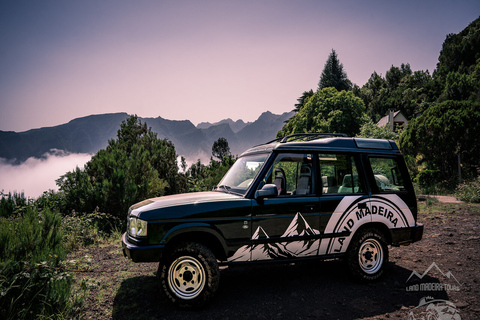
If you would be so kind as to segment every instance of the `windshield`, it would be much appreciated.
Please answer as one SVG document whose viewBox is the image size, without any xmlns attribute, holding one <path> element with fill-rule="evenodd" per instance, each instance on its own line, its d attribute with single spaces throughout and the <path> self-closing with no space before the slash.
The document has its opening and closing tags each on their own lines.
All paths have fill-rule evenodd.
<svg viewBox="0 0 480 320">
<path fill-rule="evenodd" d="M 259 154 L 253 155 L 246 156 L 239 158 L 229 170 L 217 186 L 216 191 L 223 191 L 232 192 L 244 195 L 263 165 L 269 155 L 270 154 Z"/>
</svg>

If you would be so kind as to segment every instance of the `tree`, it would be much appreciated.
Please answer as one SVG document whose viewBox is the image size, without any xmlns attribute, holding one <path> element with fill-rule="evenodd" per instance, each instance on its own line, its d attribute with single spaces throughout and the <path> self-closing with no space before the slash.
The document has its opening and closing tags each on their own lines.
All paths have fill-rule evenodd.
<svg viewBox="0 0 480 320">
<path fill-rule="evenodd" d="M 70 210 L 84 211 L 92 211 L 97 207 L 104 212 L 108 212 L 117 217 L 123 217 L 131 205 L 147 198 L 186 191 L 186 180 L 184 176 L 178 173 L 177 156 L 173 144 L 165 139 L 158 139 L 156 134 L 134 115 L 123 121 L 115 139 L 110 140 L 107 147 L 97 152 L 85 166 L 84 171 L 78 168 L 73 172 L 69 172 L 57 180 L 60 191 L 65 193 L 65 197 Z"/>
<path fill-rule="evenodd" d="M 479 17 L 468 25 L 464 30 L 457 34 L 451 34 L 447 35 L 442 47 L 438 60 L 437 69 L 433 76 L 436 78 L 441 78 L 445 79 L 450 72 L 458 72 L 464 74 L 471 74 L 480 57 L 480 17 Z M 446 80 L 440 80 L 443 82 Z"/>
<path fill-rule="evenodd" d="M 313 89 L 308 91 L 304 91 L 300 97 L 297 100 L 298 103 L 294 105 L 296 107 L 291 111 L 298 113 L 303 107 L 310 97 L 314 95 Z"/>
<path fill-rule="evenodd" d="M 212 155 L 221 161 L 223 161 L 223 158 L 229 155 L 230 155 L 230 150 L 227 139 L 226 138 L 220 137 L 218 140 L 213 143 L 212 150 Z"/>
<path fill-rule="evenodd" d="M 332 48 L 332 51 L 329 56 L 326 62 L 319 81 L 318 86 L 319 91 L 325 88 L 329 87 L 333 87 L 340 91 L 345 90 L 349 90 L 353 87 L 351 81 L 347 78 L 347 74 L 343 69 L 343 64 L 338 60 L 336 52 Z"/>
<path fill-rule="evenodd" d="M 376 122 L 387 113 L 389 109 L 400 110 L 409 119 L 413 118 L 416 113 L 422 111 L 438 98 L 437 94 L 438 90 L 434 87 L 434 82 L 428 71 L 418 71 L 412 72 L 409 64 L 403 64 L 399 67 L 392 66 L 386 73 L 385 79 L 375 72 L 371 76 L 367 82 L 359 91 L 358 96 L 362 98 L 366 106 L 367 113 L 372 120 Z"/>
<path fill-rule="evenodd" d="M 480 161 L 478 157 L 478 151 L 480 147 L 480 106 L 480 102 L 460 101 L 453 101 L 449 100 L 433 105 L 426 110 L 423 115 L 410 121 L 406 129 L 400 136 L 400 146 L 403 152 L 415 159 L 419 154 L 427 169 L 440 171 L 443 179 L 454 185 L 458 180 L 458 157 L 461 161 L 462 178 L 469 179 L 477 176 L 477 170 L 480 166 Z"/>
<path fill-rule="evenodd" d="M 362 138 L 383 139 L 394 140 L 398 139 L 399 134 L 393 131 L 386 125 L 382 127 L 380 127 L 374 123 L 370 118 L 369 120 L 362 125 L 360 129 L 360 133 L 356 136 Z"/>
<path fill-rule="evenodd" d="M 334 87 L 329 87 L 317 92 L 310 98 L 302 109 L 289 120 L 277 134 L 277 138 L 296 133 L 320 132 L 331 133 L 346 133 L 347 135 L 354 136 L 359 133 L 360 127 L 366 120 L 365 108 L 364 104 L 360 98 L 354 96 L 351 91 L 337 91 Z"/>
<path fill-rule="evenodd" d="M 190 192 L 194 192 L 212 190 L 220 181 L 236 160 L 236 157 L 231 155 L 227 140 L 224 138 L 220 138 L 212 145 L 212 154 L 222 161 L 215 161 L 212 157 L 208 166 L 201 163 L 200 159 L 195 163 L 192 164 L 186 174 L 188 181 L 188 187 Z"/>
</svg>

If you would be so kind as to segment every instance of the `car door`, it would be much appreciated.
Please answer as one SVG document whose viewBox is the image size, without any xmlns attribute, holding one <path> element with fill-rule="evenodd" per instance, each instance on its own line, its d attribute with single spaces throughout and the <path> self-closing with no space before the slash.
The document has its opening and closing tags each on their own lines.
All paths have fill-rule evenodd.
<svg viewBox="0 0 480 320">
<path fill-rule="evenodd" d="M 319 221 L 319 198 L 316 193 L 317 179 L 316 158 L 310 153 L 279 153 L 263 178 L 263 183 L 274 183 L 277 187 L 278 195 L 253 202 L 252 211 L 251 261 L 277 259 L 289 259 L 299 257 L 317 256 L 320 240 Z"/>
<path fill-rule="evenodd" d="M 319 251 L 320 255 L 344 253 L 348 247 L 351 237 L 357 228 L 362 224 L 371 220 L 370 216 L 366 214 L 370 209 L 370 197 L 366 185 L 364 172 L 361 159 L 357 154 L 337 152 L 331 153 L 319 153 L 318 158 L 321 181 L 320 212 L 320 225 L 319 229 L 322 234 L 322 239 Z"/>
</svg>

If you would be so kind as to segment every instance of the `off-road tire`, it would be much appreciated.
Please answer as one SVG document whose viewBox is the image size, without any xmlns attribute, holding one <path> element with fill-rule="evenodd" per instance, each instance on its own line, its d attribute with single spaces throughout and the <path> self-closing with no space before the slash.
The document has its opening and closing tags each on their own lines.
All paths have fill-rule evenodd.
<svg viewBox="0 0 480 320">
<path fill-rule="evenodd" d="M 376 229 L 364 229 L 357 232 L 352 239 L 347 254 L 347 263 L 351 276 L 355 279 L 364 282 L 374 281 L 380 278 L 383 274 L 388 261 L 389 256 L 387 243 L 383 234 Z"/>
<path fill-rule="evenodd" d="M 192 242 L 186 242 L 178 245 L 166 254 L 161 260 L 159 264 L 158 275 L 162 291 L 169 300 L 179 307 L 185 309 L 200 308 L 210 301 L 218 288 L 220 275 L 217 260 L 211 251 L 205 246 L 201 244 Z"/>
</svg>

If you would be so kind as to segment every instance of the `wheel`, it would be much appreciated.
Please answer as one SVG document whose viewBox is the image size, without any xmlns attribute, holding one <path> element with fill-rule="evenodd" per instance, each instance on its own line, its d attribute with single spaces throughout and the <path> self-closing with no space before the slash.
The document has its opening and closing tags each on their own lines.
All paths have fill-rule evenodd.
<svg viewBox="0 0 480 320">
<path fill-rule="evenodd" d="M 388 262 L 388 249 L 384 235 L 376 229 L 364 229 L 356 233 L 352 239 L 347 254 L 347 260 L 350 273 L 356 279 L 363 281 L 372 281 L 378 279 L 383 275 L 385 267 Z"/>
<path fill-rule="evenodd" d="M 217 260 L 211 251 L 203 245 L 196 243 L 183 243 L 177 246 L 164 257 L 159 264 L 158 274 L 162 290 L 168 299 L 181 308 L 198 308 L 209 302 L 214 295 L 218 287 L 220 275 Z"/>
</svg>

